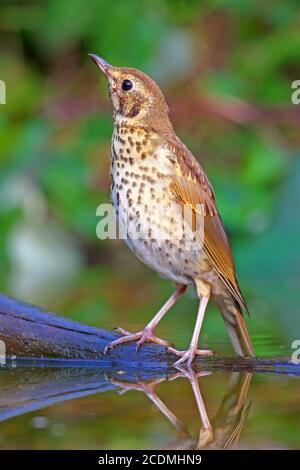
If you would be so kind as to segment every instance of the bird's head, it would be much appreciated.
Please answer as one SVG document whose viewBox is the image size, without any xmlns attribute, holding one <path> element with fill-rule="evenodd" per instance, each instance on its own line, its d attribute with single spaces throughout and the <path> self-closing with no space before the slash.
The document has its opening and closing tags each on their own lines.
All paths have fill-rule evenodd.
<svg viewBox="0 0 300 470">
<path fill-rule="evenodd" d="M 113 106 L 115 119 L 129 119 L 134 122 L 143 123 L 150 123 L 155 119 L 161 121 L 168 119 L 168 108 L 163 95 L 159 87 L 154 80 L 142 72 L 134 68 L 122 67 L 116 67 L 109 64 L 102 58 L 94 54 L 90 54 L 90 56 L 103 73 L 107 79 L 109 88 L 109 92 Z"/>
</svg>

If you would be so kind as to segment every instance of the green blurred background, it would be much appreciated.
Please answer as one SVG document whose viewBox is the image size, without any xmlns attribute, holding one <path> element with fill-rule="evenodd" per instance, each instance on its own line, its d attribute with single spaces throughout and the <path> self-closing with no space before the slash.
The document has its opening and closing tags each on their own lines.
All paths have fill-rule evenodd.
<svg viewBox="0 0 300 470">
<path fill-rule="evenodd" d="M 291 342 L 300 336 L 298 304 L 300 279 L 299 216 L 300 181 L 300 106 L 291 104 L 292 82 L 300 78 L 300 6 L 297 0 L 275 1 L 234 0 L 186 1 L 175 0 L 123 1 L 86 0 L 10 1 L 0 0 L 0 79 L 6 81 L 7 103 L 0 108 L 0 290 L 89 324 L 109 328 L 119 325 L 131 330 L 141 327 L 155 312 L 172 291 L 172 286 L 142 265 L 121 241 L 101 241 L 96 238 L 96 206 L 109 200 L 108 187 L 109 151 L 112 128 L 111 108 L 105 81 L 88 56 L 89 52 L 97 53 L 113 64 L 141 68 L 159 82 L 170 106 L 172 120 L 179 135 L 199 159 L 214 186 L 219 207 L 231 240 L 241 286 L 252 314 L 248 323 L 257 354 L 278 354 L 291 351 Z M 159 335 L 175 340 L 179 348 L 187 345 L 195 321 L 197 299 L 191 291 L 170 312 L 159 328 Z M 205 321 L 203 341 L 222 353 L 231 350 L 225 329 L 215 307 L 211 305 Z"/>
</svg>

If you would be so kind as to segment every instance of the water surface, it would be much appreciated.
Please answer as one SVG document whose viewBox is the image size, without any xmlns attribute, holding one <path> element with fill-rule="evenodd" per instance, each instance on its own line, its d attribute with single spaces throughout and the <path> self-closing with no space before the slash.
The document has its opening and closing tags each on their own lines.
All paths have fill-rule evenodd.
<svg viewBox="0 0 300 470">
<path fill-rule="evenodd" d="M 167 449 L 236 448 L 259 449 L 263 448 L 280 449 L 300 448 L 300 386 L 298 369 L 261 372 L 221 370 L 202 370 L 198 373 L 179 371 L 170 368 L 152 369 L 123 368 L 118 366 L 62 366 L 32 363 L 19 365 L 13 364 L 0 367 L 0 449 Z"/>
</svg>

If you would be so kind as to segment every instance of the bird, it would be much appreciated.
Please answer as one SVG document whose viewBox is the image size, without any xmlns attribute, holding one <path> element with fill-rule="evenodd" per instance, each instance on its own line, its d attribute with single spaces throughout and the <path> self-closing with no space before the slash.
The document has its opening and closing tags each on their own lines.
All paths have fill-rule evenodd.
<svg viewBox="0 0 300 470">
<path fill-rule="evenodd" d="M 141 261 L 161 276 L 175 283 L 175 291 L 143 329 L 135 333 L 118 328 L 120 336 L 105 347 L 105 354 L 120 344 L 135 341 L 137 350 L 145 342 L 153 342 L 166 347 L 177 356 L 175 366 L 191 367 L 197 355 L 209 356 L 215 352 L 197 347 L 208 300 L 213 299 L 223 318 L 235 352 L 238 356 L 253 357 L 254 352 L 244 318 L 243 311 L 249 313 L 238 283 L 229 242 L 217 206 L 214 191 L 200 163 L 176 134 L 170 119 L 169 109 L 161 89 L 155 81 L 143 72 L 135 68 L 113 66 L 96 54 L 89 54 L 106 78 L 113 111 L 113 131 L 111 143 L 110 196 L 114 207 L 119 229 L 127 245 Z M 200 301 L 194 329 L 188 349 L 184 351 L 175 349 L 170 342 L 155 336 L 154 331 L 159 322 L 190 285 L 194 286 Z"/>
</svg>

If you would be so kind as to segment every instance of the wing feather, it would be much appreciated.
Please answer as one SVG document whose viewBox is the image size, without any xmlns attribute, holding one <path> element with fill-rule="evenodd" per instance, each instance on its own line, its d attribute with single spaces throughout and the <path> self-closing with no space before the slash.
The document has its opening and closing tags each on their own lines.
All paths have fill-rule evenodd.
<svg viewBox="0 0 300 470">
<path fill-rule="evenodd" d="M 241 306 L 248 312 L 248 310 L 242 295 L 236 278 L 234 264 L 229 244 L 222 221 L 218 212 L 214 194 L 211 186 L 203 170 L 198 162 L 183 144 L 178 148 L 177 146 L 175 153 L 178 165 L 177 170 L 172 178 L 170 189 L 173 194 L 176 201 L 183 207 L 189 204 L 195 216 L 198 214 L 204 216 L 204 240 L 201 240 L 201 235 L 196 233 L 203 248 L 205 254 L 221 279 Z"/>
</svg>

